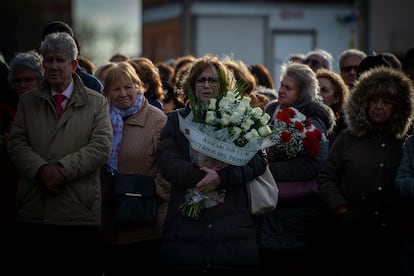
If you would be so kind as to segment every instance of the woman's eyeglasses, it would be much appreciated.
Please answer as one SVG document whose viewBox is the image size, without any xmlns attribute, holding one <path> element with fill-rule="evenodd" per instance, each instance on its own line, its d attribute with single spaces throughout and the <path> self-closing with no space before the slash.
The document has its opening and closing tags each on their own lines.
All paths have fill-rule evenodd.
<svg viewBox="0 0 414 276">
<path fill-rule="evenodd" d="M 212 85 L 216 85 L 218 81 L 218 79 L 216 78 L 207 77 L 203 77 L 196 80 L 197 85 L 201 86 L 205 84 L 206 82 L 207 81 L 210 86 Z"/>
<path fill-rule="evenodd" d="M 321 62 L 315 59 L 305 59 L 303 63 L 307 65 L 309 65 L 315 68 L 321 68 L 322 66 Z"/>
</svg>

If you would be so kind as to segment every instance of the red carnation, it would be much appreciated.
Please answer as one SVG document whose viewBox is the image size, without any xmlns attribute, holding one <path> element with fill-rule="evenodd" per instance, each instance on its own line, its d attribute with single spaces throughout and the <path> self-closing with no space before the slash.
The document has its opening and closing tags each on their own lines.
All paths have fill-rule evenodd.
<svg viewBox="0 0 414 276">
<path fill-rule="evenodd" d="M 300 121 L 295 121 L 295 127 L 301 132 L 303 132 L 305 127 Z"/>
<path fill-rule="evenodd" d="M 286 124 L 290 124 L 291 122 L 291 117 L 289 113 L 290 112 L 285 111 L 285 109 L 283 110 L 278 112 L 276 116 L 277 119 L 286 123 Z"/>
<path fill-rule="evenodd" d="M 292 138 L 290 133 L 287 131 L 283 131 L 282 133 L 281 131 L 280 137 L 281 141 L 286 143 L 291 141 L 291 137 Z"/>
</svg>

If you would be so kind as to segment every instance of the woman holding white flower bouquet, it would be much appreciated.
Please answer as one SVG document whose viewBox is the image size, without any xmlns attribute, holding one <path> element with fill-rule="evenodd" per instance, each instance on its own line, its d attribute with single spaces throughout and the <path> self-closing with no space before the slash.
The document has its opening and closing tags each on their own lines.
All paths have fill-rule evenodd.
<svg viewBox="0 0 414 276">
<path fill-rule="evenodd" d="M 163 242 L 161 250 L 161 269 L 170 271 L 174 270 L 199 272 L 206 271 L 259 271 L 259 254 L 257 245 L 255 224 L 249 210 L 246 183 L 265 172 L 267 163 L 262 150 L 256 150 L 244 165 L 235 165 L 211 158 L 207 155 L 213 152 L 216 145 L 224 148 L 214 153 L 224 157 L 228 149 L 234 149 L 237 139 L 240 147 L 257 142 L 260 135 L 258 129 L 265 126 L 270 117 L 253 110 L 246 100 L 227 92 L 237 90 L 231 73 L 217 57 L 207 55 L 197 59 L 184 77 L 182 86 L 190 100 L 189 106 L 169 113 L 167 123 L 162 132 L 157 154 L 159 167 L 163 176 L 171 183 L 172 187 L 167 216 L 165 220 Z M 204 137 L 202 142 L 208 142 L 210 146 L 200 146 L 197 151 L 190 147 L 190 142 L 187 135 L 194 130 L 195 125 L 200 126 L 199 130 L 212 135 L 219 132 L 223 139 L 227 139 L 227 143 Z M 235 151 L 230 157 L 241 163 Z M 230 116 L 225 110 L 232 110 Z M 184 122 L 189 125 L 183 127 Z M 264 129 L 260 132 L 265 135 Z M 241 129 L 236 129 L 236 124 Z M 240 127 L 244 123 L 245 127 Z"/>
<path fill-rule="evenodd" d="M 262 272 L 272 272 L 277 271 L 282 275 L 311 275 L 314 252 L 315 232 L 318 216 L 319 202 L 316 179 L 318 173 L 327 158 L 329 143 L 325 136 L 333 129 L 335 122 L 335 117 L 331 109 L 318 99 L 319 85 L 315 74 L 307 65 L 296 63 L 289 63 L 282 66 L 280 87 L 278 91 L 278 100 L 268 104 L 265 111 L 272 117 L 271 127 L 274 131 L 269 137 L 275 144 L 267 149 L 269 166 L 279 188 L 278 207 L 271 213 L 264 216 L 261 222 L 259 239 L 263 267 Z"/>
</svg>

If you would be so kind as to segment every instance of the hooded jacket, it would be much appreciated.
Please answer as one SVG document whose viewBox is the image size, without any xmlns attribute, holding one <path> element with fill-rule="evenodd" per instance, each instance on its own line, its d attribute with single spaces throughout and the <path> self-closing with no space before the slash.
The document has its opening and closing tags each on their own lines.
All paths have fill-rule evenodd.
<svg viewBox="0 0 414 276">
<path fill-rule="evenodd" d="M 396 218 L 395 201 L 396 197 L 394 181 L 402 153 L 402 145 L 413 120 L 414 89 L 409 80 L 402 72 L 389 68 L 379 67 L 363 73 L 352 91 L 345 105 L 345 116 L 348 126 L 336 139 L 333 144 L 324 167 L 318 175 L 320 194 L 330 210 L 334 212 L 340 206 L 347 206 L 348 210 L 356 212 L 361 220 L 375 228 L 391 225 Z M 390 100 L 394 103 L 393 113 L 387 125 L 380 129 L 371 123 L 368 117 L 368 102 L 373 97 L 378 97 Z"/>
<path fill-rule="evenodd" d="M 355 87 L 351 92 L 350 97 L 345 105 L 345 118 L 349 129 L 354 136 L 359 137 L 370 135 L 376 131 L 375 126 L 368 120 L 367 115 L 368 100 L 373 96 L 377 95 L 393 100 L 395 104 L 394 108 L 395 112 L 386 128 L 382 131 L 391 136 L 399 139 L 404 137 L 407 133 L 411 125 L 413 118 L 413 91 L 406 77 L 399 71 L 384 67 L 380 67 L 371 70 L 362 76 Z"/>
</svg>

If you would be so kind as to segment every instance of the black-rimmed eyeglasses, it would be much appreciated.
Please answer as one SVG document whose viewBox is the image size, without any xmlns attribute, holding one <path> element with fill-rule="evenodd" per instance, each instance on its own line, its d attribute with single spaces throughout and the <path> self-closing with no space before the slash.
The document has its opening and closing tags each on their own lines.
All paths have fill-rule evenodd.
<svg viewBox="0 0 414 276">
<path fill-rule="evenodd" d="M 206 82 L 207 81 L 209 85 L 216 85 L 218 81 L 218 79 L 217 78 L 207 77 L 203 77 L 196 80 L 197 85 L 201 86 L 205 84 Z"/>
</svg>

